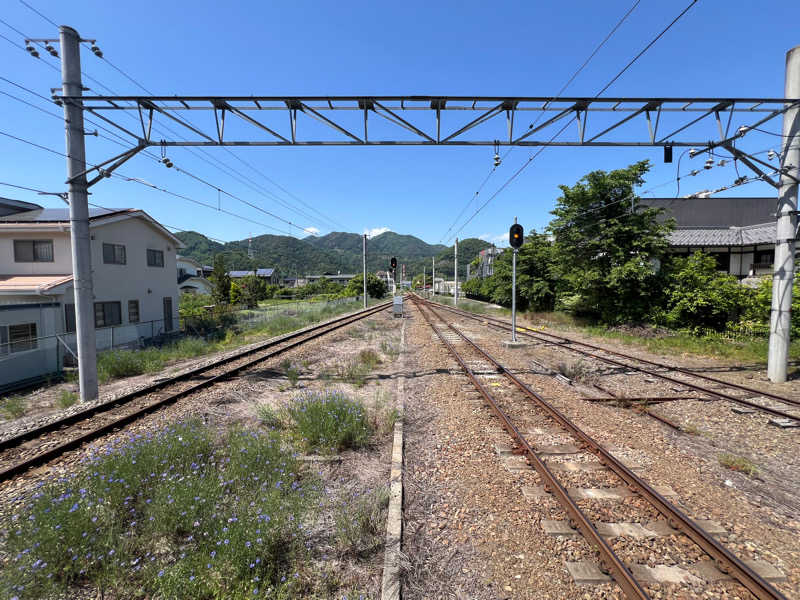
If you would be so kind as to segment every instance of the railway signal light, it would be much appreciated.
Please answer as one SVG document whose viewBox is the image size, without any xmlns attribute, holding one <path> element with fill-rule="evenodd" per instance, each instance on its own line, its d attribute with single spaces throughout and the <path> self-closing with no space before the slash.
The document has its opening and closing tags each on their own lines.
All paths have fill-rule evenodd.
<svg viewBox="0 0 800 600">
<path fill-rule="evenodd" d="M 510 227 L 509 234 L 509 243 L 512 248 L 517 249 L 523 244 L 524 238 L 524 231 L 522 226 L 516 223 L 515 223 Z"/>
</svg>

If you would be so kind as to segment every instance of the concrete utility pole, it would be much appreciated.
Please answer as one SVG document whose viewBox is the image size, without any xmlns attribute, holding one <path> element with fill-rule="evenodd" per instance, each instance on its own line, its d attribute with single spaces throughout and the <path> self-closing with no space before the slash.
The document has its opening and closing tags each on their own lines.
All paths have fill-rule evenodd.
<svg viewBox="0 0 800 600">
<path fill-rule="evenodd" d="M 363 236 L 363 251 L 362 255 L 363 267 L 363 306 L 366 310 L 367 306 L 367 282 L 366 259 L 367 235 L 366 232 Z"/>
<path fill-rule="evenodd" d="M 432 292 L 431 297 L 435 296 L 435 257 L 432 257 Z"/>
<path fill-rule="evenodd" d="M 83 173 L 86 169 L 83 112 L 81 106 L 71 102 L 64 102 L 69 205 L 70 209 L 70 228 L 79 376 L 80 398 L 84 403 L 98 398 L 98 385 L 96 355 L 96 340 L 94 316 L 94 304 L 89 223 L 87 178 Z M 80 62 L 80 37 L 77 31 L 67 26 L 60 26 L 62 84 L 63 96 L 81 96 L 83 91 Z"/>
<path fill-rule="evenodd" d="M 456 238 L 454 248 L 454 263 L 455 267 L 454 270 L 454 305 L 457 305 L 458 299 L 458 244 L 458 238 Z"/>
<path fill-rule="evenodd" d="M 423 275 L 422 286 L 423 296 L 425 293 L 425 289 L 426 289 L 425 285 L 426 277 L 426 267 L 423 267 Z"/>
<path fill-rule="evenodd" d="M 795 253 L 795 241 L 797 230 L 798 179 L 800 179 L 800 109 L 794 107 L 783 114 L 783 139 L 782 166 L 788 170 L 781 172 L 778 203 L 771 314 L 768 360 L 768 378 L 774 382 L 785 382 L 787 378 L 787 370 L 790 339 L 790 325 Z M 786 59 L 785 86 L 785 98 L 800 98 L 800 45 L 787 52 Z"/>
</svg>

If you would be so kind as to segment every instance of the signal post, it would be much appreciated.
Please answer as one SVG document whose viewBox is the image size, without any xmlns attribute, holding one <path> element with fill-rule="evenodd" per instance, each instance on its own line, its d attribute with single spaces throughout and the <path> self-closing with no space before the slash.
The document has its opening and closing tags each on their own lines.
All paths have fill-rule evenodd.
<svg viewBox="0 0 800 600">
<path fill-rule="evenodd" d="M 524 231 L 522 226 L 517 223 L 517 219 L 515 216 L 515 223 L 510 227 L 509 234 L 509 241 L 512 251 L 512 323 L 511 331 L 512 330 L 511 340 L 504 341 L 503 346 L 511 348 L 516 348 L 524 346 L 525 344 L 517 340 L 516 313 L 516 268 L 517 256 L 519 249 L 524 241 Z"/>
</svg>

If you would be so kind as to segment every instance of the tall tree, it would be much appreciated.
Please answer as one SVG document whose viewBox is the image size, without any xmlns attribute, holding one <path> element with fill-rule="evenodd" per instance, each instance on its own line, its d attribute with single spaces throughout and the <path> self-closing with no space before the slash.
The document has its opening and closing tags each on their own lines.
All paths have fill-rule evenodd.
<svg viewBox="0 0 800 600">
<path fill-rule="evenodd" d="M 212 292 L 212 296 L 216 304 L 228 304 L 230 297 L 231 280 L 228 274 L 224 258 L 221 254 L 215 254 L 213 262 L 213 269 L 210 277 L 213 287 Z"/>
<path fill-rule="evenodd" d="M 553 237 L 554 262 L 553 267 L 559 283 L 559 302 L 563 307 L 610 323 L 641 320 L 646 317 L 656 296 L 661 294 L 658 274 L 660 262 L 668 247 L 667 235 L 675 225 L 673 221 L 662 222 L 657 219 L 663 210 L 642 206 L 634 192 L 634 187 L 643 183 L 643 176 L 650 169 L 649 161 L 640 161 L 624 169 L 591 172 L 571 187 L 560 186 L 562 193 L 552 214 L 556 217 L 548 227 Z"/>
</svg>

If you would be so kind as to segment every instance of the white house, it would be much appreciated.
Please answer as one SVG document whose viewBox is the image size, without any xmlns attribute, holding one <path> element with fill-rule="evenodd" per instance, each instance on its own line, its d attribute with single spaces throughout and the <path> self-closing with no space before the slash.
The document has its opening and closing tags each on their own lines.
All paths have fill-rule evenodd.
<svg viewBox="0 0 800 600">
<path fill-rule="evenodd" d="M 0 388 L 60 370 L 65 356 L 75 356 L 75 319 L 68 208 L 49 209 L 27 203 L 9 202 L 0 198 L 0 350 Z M 134 209 L 94 209 L 90 210 L 90 226 L 95 318 L 98 350 L 131 343 L 172 331 L 178 327 L 178 287 L 176 281 L 176 251 L 182 244 L 178 239 L 143 211 Z"/>
<path fill-rule="evenodd" d="M 177 273 L 177 281 L 180 294 L 181 293 L 210 294 L 212 291 L 212 285 L 210 281 L 205 278 L 203 265 L 191 258 L 182 256 L 176 256 Z"/>
</svg>

